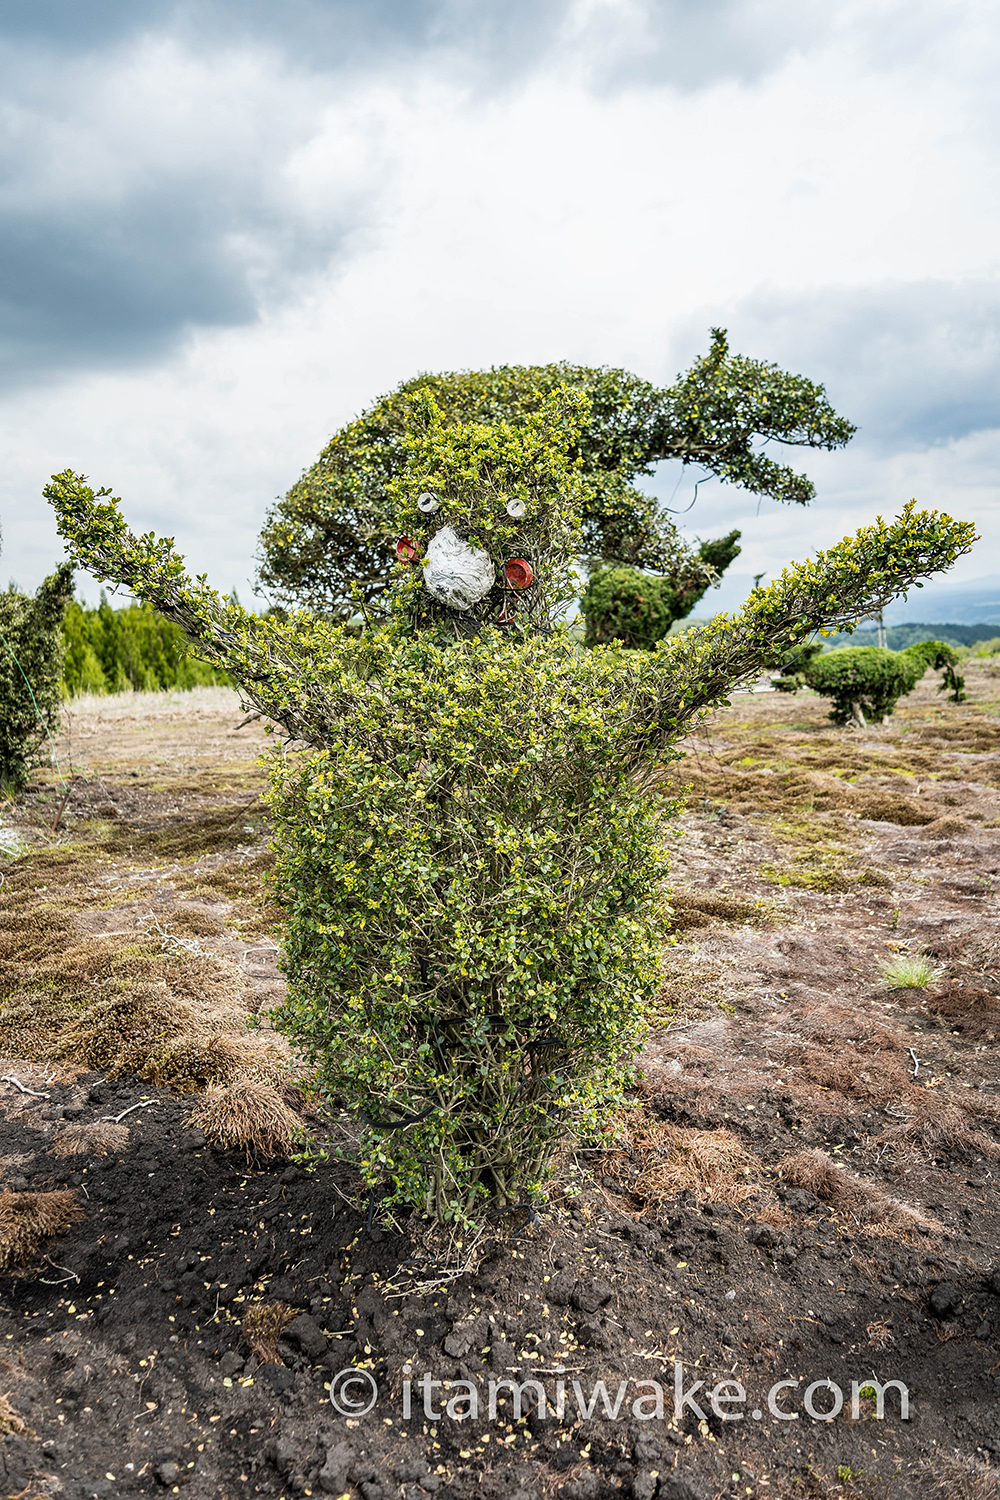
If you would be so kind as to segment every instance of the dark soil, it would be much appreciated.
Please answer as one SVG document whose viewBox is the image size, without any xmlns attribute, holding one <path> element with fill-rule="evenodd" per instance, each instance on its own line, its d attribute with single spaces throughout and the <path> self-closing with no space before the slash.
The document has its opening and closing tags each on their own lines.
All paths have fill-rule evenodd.
<svg viewBox="0 0 1000 1500">
<path fill-rule="evenodd" d="M 693 742 L 683 773 L 694 784 L 678 860 L 678 945 L 665 951 L 662 1008 L 618 1150 L 565 1161 L 547 1213 L 481 1248 L 475 1270 L 456 1276 L 448 1262 L 470 1247 L 438 1249 L 361 1201 L 349 1160 L 261 1163 L 211 1146 L 188 1122 L 197 1098 L 39 1057 L 3 1058 L 0 1088 L 0 1195 L 75 1189 L 85 1215 L 0 1283 L 1 1496 L 80 1498 L 111 1495 L 440 1497 L 705 1500 L 753 1496 L 993 1496 L 1000 1455 L 996 1167 L 1000 1154 L 1000 1094 L 992 1016 L 1000 1013 L 996 893 L 1000 872 L 1000 733 L 991 679 L 968 672 L 977 700 L 951 709 L 924 687 L 870 738 L 830 728 L 819 700 L 740 699 Z M 233 846 L 255 774 L 236 756 L 232 702 L 215 697 L 216 710 L 128 735 L 133 763 L 120 756 L 121 724 L 96 713 L 74 742 L 82 784 L 55 850 L 45 836 L 58 790 L 47 777 L 3 821 L 20 829 L 30 852 L 4 864 L 21 911 L 32 890 L 65 918 L 52 941 L 134 922 L 153 894 L 161 925 L 227 957 L 269 931 L 257 819 Z M 891 991 L 878 982 L 878 962 L 921 949 L 942 969 L 927 989 Z M 108 1154 L 57 1155 L 67 1131 L 121 1115 L 129 1145 Z M 515 1420 L 510 1389 L 490 1419 L 489 1382 L 538 1380 L 550 1409 Z M 345 1417 L 330 1402 L 358 1396 L 334 1377 L 351 1368 L 369 1371 L 379 1389 L 372 1411 Z M 243 1320 L 276 1303 L 281 1330 L 271 1348 L 252 1351 Z M 279 999 L 280 978 L 248 966 L 246 1009 Z M 873 1379 L 907 1386 L 910 1419 L 900 1420 L 898 1392 L 887 1390 L 882 1421 L 869 1395 L 850 1396 Z M 871 800 L 905 784 L 902 822 L 873 820 Z M 620 1414 L 581 1416 L 574 1380 L 585 1403 L 601 1380 Z M 307 1117 L 316 1147 L 347 1141 L 342 1120 Z M 821 1413 L 834 1397 L 826 1380 L 844 1392 L 844 1408 L 828 1423 L 807 1415 L 805 1391 Z M 798 1187 L 815 1150 L 841 1171 Z M 775 1400 L 794 1420 L 773 1416 L 766 1397 L 777 1381 L 794 1381 Z M 466 1406 L 470 1381 L 482 1404 L 478 1419 L 456 1420 Z M 170 732 L 189 748 L 186 761 L 167 763 Z M 663 1385 L 664 1414 L 656 1415 L 646 1381 Z M 674 1415 L 676 1366 L 690 1402 Z M 550 1411 L 561 1380 L 567 1393 L 563 1420 Z"/>
</svg>

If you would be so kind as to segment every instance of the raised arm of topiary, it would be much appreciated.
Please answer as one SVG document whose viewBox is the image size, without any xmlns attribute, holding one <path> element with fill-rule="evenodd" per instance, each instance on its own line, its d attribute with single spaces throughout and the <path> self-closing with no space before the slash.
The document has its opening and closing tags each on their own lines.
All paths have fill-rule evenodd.
<svg viewBox="0 0 1000 1500">
<path fill-rule="evenodd" d="M 741 613 L 642 653 L 580 647 L 557 620 L 567 561 L 575 544 L 581 481 L 566 453 L 566 419 L 532 429 L 474 426 L 433 433 L 396 489 L 403 557 L 390 624 L 357 635 L 309 616 L 260 620 L 223 601 L 202 580 L 190 581 L 170 542 L 130 534 L 116 502 L 67 471 L 46 489 L 73 557 L 99 577 L 124 584 L 181 624 L 207 657 L 227 667 L 249 701 L 312 749 L 271 764 L 277 895 L 288 913 L 284 961 L 289 993 L 275 1020 L 314 1068 L 321 1087 L 356 1108 L 366 1125 L 361 1168 L 370 1184 L 438 1221 L 483 1221 L 540 1198 L 555 1155 L 566 1137 L 598 1134 L 644 1036 L 663 943 L 664 831 L 673 808 L 644 793 L 645 772 L 654 773 L 691 720 L 818 628 L 851 623 L 970 550 L 974 527 L 909 506 L 891 525 L 879 521 L 753 594 Z M 420 565 L 443 527 L 477 556 L 469 578 L 492 583 L 476 601 Z"/>
</svg>

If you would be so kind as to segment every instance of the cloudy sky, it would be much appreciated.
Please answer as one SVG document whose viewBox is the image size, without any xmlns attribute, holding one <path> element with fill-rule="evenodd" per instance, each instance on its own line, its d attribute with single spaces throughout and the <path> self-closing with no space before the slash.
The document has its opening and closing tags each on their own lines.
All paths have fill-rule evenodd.
<svg viewBox="0 0 1000 1500">
<path fill-rule="evenodd" d="M 733 604 L 750 573 L 770 573 L 910 498 L 978 522 L 984 538 L 950 583 L 1000 575 L 1000 334 L 998 17 L 994 0 L 239 0 L 8 0 L 2 11 L 0 243 L 0 513 L 4 534 L 0 573 L 33 587 L 62 552 L 39 491 L 50 473 L 69 465 L 123 495 L 132 525 L 173 535 L 193 568 L 248 600 L 257 533 L 268 505 L 313 461 L 332 430 L 416 371 L 559 360 L 620 365 L 665 384 L 707 347 L 710 325 L 728 326 L 732 348 L 811 376 L 861 431 L 842 453 L 791 452 L 819 486 L 811 510 L 785 509 L 709 483 L 680 523 L 694 536 L 742 526 L 746 547 L 718 604 Z M 694 474 L 660 472 L 655 487 L 676 508 L 690 501 Z"/>
</svg>

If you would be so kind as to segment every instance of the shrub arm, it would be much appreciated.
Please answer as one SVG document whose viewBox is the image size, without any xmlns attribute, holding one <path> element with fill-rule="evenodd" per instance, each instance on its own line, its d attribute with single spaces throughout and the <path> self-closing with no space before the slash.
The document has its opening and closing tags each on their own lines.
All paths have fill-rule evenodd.
<svg viewBox="0 0 1000 1500">
<path fill-rule="evenodd" d="M 283 621 L 255 616 L 209 587 L 203 574 L 192 581 L 171 539 L 133 535 L 121 513 L 120 502 L 108 489 L 94 491 L 83 476 L 68 470 L 54 476 L 43 492 L 56 511 L 58 530 L 74 560 L 101 581 L 121 586 L 179 626 L 204 660 L 222 667 L 236 679 L 244 699 L 286 730 L 291 738 L 315 744 L 328 743 L 338 709 L 329 691 L 329 660 L 344 635 L 340 627 L 302 615 Z"/>
<path fill-rule="evenodd" d="M 959 522 L 939 512 L 917 511 L 912 500 L 895 521 L 887 524 L 881 519 L 807 562 L 792 565 L 771 585 L 755 589 L 738 615 L 719 615 L 708 626 L 660 642 L 655 651 L 631 660 L 641 697 L 636 706 L 645 744 L 650 734 L 669 741 L 703 710 L 724 702 L 732 689 L 774 667 L 783 654 L 819 629 L 850 627 L 924 579 L 948 568 L 978 540 L 973 523 Z M 641 702 L 643 686 L 649 696 Z"/>
</svg>

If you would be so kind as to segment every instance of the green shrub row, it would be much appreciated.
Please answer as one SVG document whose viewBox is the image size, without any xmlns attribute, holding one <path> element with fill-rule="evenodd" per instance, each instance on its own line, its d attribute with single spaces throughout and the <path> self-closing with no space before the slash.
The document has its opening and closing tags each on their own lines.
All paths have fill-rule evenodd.
<svg viewBox="0 0 1000 1500">
<path fill-rule="evenodd" d="M 228 674 L 191 656 L 189 643 L 179 626 L 158 614 L 152 607 L 134 603 L 114 610 L 102 590 L 99 607 L 91 608 L 74 600 L 67 605 L 62 627 L 63 659 L 62 680 L 64 696 L 71 698 L 83 693 L 107 694 L 130 690 L 153 691 L 230 683 Z"/>
</svg>

